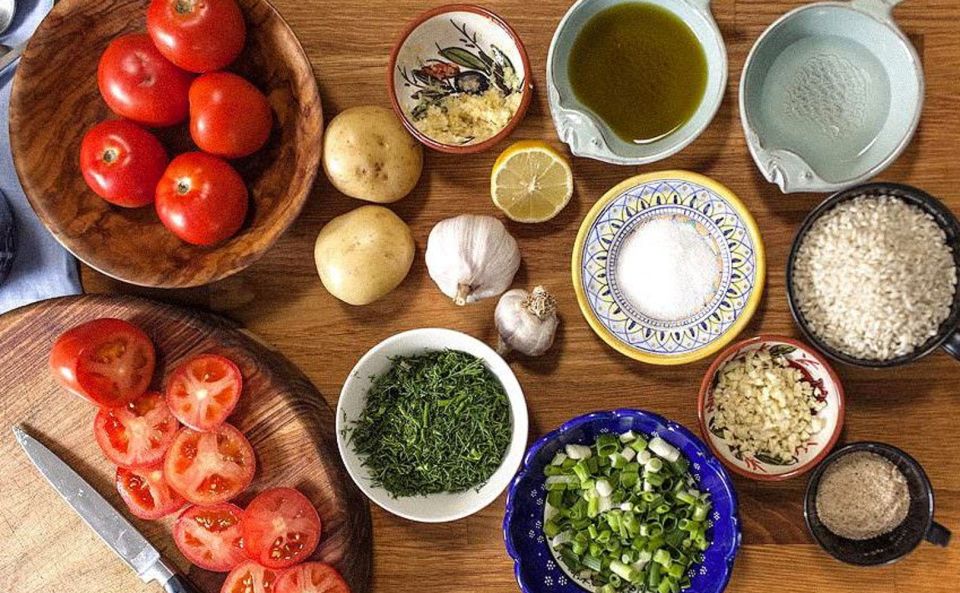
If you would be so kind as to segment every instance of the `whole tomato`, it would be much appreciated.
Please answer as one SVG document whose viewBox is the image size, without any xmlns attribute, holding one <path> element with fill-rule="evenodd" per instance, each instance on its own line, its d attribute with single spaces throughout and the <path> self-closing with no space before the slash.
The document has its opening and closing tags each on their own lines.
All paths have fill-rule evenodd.
<svg viewBox="0 0 960 593">
<path fill-rule="evenodd" d="M 244 46 L 246 31 L 243 15 L 235 0 L 152 0 L 147 12 L 147 30 L 160 52 L 173 63 L 188 71 L 199 73 L 222 69 L 235 60 Z"/>
<path fill-rule="evenodd" d="M 233 167 L 218 157 L 199 152 L 193 152 L 176 156 L 170 163 L 156 188 L 156 210 L 163 224 L 181 239 L 191 244 L 204 246 L 216 244 L 232 236 L 239 230 L 246 216 L 248 205 L 248 192 L 242 179 Z"/>
<path fill-rule="evenodd" d="M 199 148 L 206 152 L 227 158 L 236 158 L 249 155 L 261 148 L 269 137 L 273 122 L 271 108 L 265 96 L 253 85 L 242 77 L 227 72 L 215 72 L 202 75 L 193 81 L 189 93 L 190 117 L 190 132 L 193 140 Z"/>
<path fill-rule="evenodd" d="M 155 136 L 134 123 L 124 120 L 104 121 L 90 129 L 83 138 L 81 145 L 80 163 L 83 176 L 89 187 L 98 195 L 110 203 L 124 207 L 140 207 L 154 202 L 157 183 L 161 177 L 168 163 L 167 154 L 163 146 Z"/>
<path fill-rule="evenodd" d="M 98 83 L 101 95 L 111 110 L 121 116 L 148 126 L 170 126 L 184 121 L 189 113 L 188 94 L 192 76 L 163 57 L 146 34 L 129 34 L 114 39 L 101 56 L 98 68 Z"/>
</svg>

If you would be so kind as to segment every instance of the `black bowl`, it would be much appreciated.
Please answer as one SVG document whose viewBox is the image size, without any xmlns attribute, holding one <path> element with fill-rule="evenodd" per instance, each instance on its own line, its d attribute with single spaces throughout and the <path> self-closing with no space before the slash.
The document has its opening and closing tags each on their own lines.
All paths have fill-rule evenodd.
<svg viewBox="0 0 960 593">
<path fill-rule="evenodd" d="M 943 230 L 960 274 L 960 223 L 955 216 L 943 203 L 920 189 L 908 185 L 889 183 L 873 183 L 857 186 L 835 193 L 810 212 L 797 232 L 788 257 L 786 279 L 788 303 L 792 316 L 807 341 L 831 358 L 850 365 L 874 368 L 883 368 L 896 366 L 914 361 L 941 347 L 960 361 L 960 289 L 956 290 L 950 315 L 941 325 L 939 332 L 909 354 L 886 360 L 866 360 L 853 357 L 828 345 L 812 331 L 798 306 L 794 292 L 794 264 L 797 253 L 805 235 L 817 220 L 840 203 L 862 196 L 879 196 L 886 195 L 896 197 L 929 213 Z"/>
<path fill-rule="evenodd" d="M 949 542 L 951 532 L 933 520 L 934 498 L 932 487 L 924 471 L 917 461 L 903 451 L 893 446 L 875 442 L 860 442 L 847 445 L 835 451 L 824 460 L 811 474 L 805 494 L 804 514 L 807 527 L 819 545 L 833 557 L 850 564 L 864 566 L 887 564 L 897 561 L 911 552 L 924 540 L 940 546 L 946 546 Z M 820 481 L 826 469 L 842 457 L 859 451 L 867 451 L 883 456 L 895 464 L 907 480 L 911 501 L 906 519 L 899 526 L 889 533 L 866 540 L 851 540 L 833 534 L 820 522 L 816 508 L 816 495 Z"/>
</svg>

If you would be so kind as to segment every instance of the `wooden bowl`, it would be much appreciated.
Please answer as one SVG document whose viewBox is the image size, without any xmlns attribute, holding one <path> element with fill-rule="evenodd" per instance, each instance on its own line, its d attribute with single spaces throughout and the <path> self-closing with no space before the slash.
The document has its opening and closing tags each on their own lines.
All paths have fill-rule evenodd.
<svg viewBox="0 0 960 593">
<path fill-rule="evenodd" d="M 97 85 L 97 64 L 109 41 L 123 34 L 144 31 L 147 0 L 120 0 L 106 4 L 89 0 L 61 0 L 41 24 L 25 51 L 15 77 L 10 104 L 10 140 L 18 177 L 35 212 L 62 245 L 87 264 L 107 275 L 132 284 L 168 288 L 204 285 L 231 275 L 257 261 L 298 216 L 312 187 L 320 163 L 323 120 L 319 94 L 311 64 L 288 24 L 266 0 L 238 0 L 247 21 L 247 43 L 239 59 L 229 68 L 252 81 L 267 97 L 275 113 L 274 131 L 265 147 L 250 157 L 232 162 L 247 183 L 252 201 L 247 220 L 238 235 L 214 247 L 198 247 L 182 242 L 161 224 L 152 206 L 128 210 L 110 205 L 87 188 L 79 168 L 79 148 L 83 136 L 92 125 L 115 117 L 100 97 Z M 186 125 L 156 130 L 171 155 L 194 150 Z"/>
</svg>

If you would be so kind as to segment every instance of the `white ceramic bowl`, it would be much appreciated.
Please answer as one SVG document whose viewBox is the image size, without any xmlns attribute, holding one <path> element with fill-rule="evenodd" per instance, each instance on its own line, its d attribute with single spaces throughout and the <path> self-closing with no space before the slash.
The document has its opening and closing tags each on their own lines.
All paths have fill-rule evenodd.
<svg viewBox="0 0 960 593">
<path fill-rule="evenodd" d="M 519 467 L 527 444 L 528 418 L 524 395 L 516 377 L 506 362 L 489 346 L 470 336 L 453 330 L 437 328 L 423 328 L 396 334 L 374 346 L 354 366 L 342 388 L 336 411 L 336 428 L 338 449 L 348 472 L 363 493 L 384 510 L 410 520 L 429 523 L 449 522 L 474 514 L 494 501 L 506 488 Z M 501 382 L 510 402 L 513 427 L 511 443 L 499 468 L 479 490 L 471 489 L 458 493 L 446 493 L 423 496 L 394 498 L 383 488 L 374 486 L 360 458 L 349 445 L 345 431 L 362 413 L 372 378 L 387 372 L 391 366 L 391 358 L 445 349 L 458 350 L 480 358 Z"/>
<path fill-rule="evenodd" d="M 693 142 L 709 125 L 720 106 L 726 86 L 728 65 L 724 41 L 710 10 L 710 0 L 642 0 L 674 13 L 689 27 L 702 46 L 707 62 L 707 83 L 700 105 L 689 121 L 675 131 L 655 141 L 642 144 L 629 143 L 620 138 L 600 119 L 578 101 L 571 88 L 567 72 L 569 55 L 579 33 L 592 17 L 607 8 L 636 0 L 578 0 L 568 11 L 558 25 L 550 46 L 547 59 L 547 78 L 550 110 L 558 136 L 569 145 L 572 154 L 620 165 L 639 165 L 653 162 L 669 157 Z"/>
</svg>

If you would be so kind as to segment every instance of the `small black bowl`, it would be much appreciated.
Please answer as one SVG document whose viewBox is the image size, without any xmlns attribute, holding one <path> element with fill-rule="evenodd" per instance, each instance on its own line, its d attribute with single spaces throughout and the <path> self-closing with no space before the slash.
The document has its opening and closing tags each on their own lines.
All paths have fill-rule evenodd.
<svg viewBox="0 0 960 593">
<path fill-rule="evenodd" d="M 947 546 L 951 536 L 950 531 L 933 520 L 934 498 L 932 487 L 924 471 L 917 461 L 903 451 L 893 446 L 875 442 L 860 442 L 847 445 L 833 452 L 812 472 L 806 490 L 804 504 L 804 514 L 807 527 L 819 545 L 836 559 L 853 565 L 868 566 L 892 563 L 908 555 L 924 540 L 939 546 Z M 906 519 L 891 532 L 868 540 L 851 540 L 833 534 L 820 522 L 816 508 L 816 496 L 820 481 L 826 469 L 842 457 L 859 451 L 867 451 L 883 456 L 895 464 L 907 480 L 911 501 Z"/>
<path fill-rule="evenodd" d="M 786 273 L 786 281 L 788 302 L 791 313 L 806 340 L 832 359 L 855 366 L 874 368 L 887 368 L 912 362 L 927 355 L 941 347 L 955 358 L 960 360 L 960 289 L 956 289 L 950 315 L 942 324 L 937 334 L 908 354 L 886 360 L 868 360 L 856 358 L 834 348 L 826 343 L 811 330 L 798 305 L 794 290 L 794 265 L 798 250 L 807 232 L 818 219 L 840 203 L 862 196 L 891 196 L 896 197 L 929 213 L 944 231 L 947 243 L 951 248 L 955 262 L 960 274 L 960 223 L 952 212 L 943 203 L 920 189 L 908 185 L 889 183 L 872 183 L 857 186 L 835 193 L 810 212 L 797 232 L 789 254 Z"/>
</svg>

